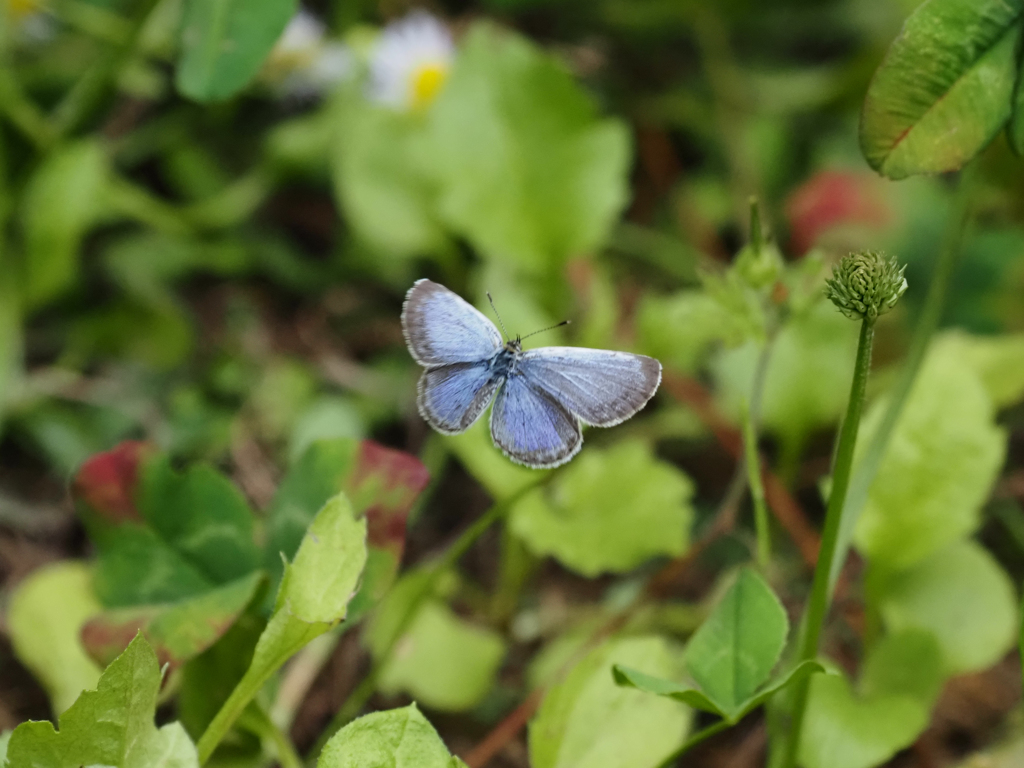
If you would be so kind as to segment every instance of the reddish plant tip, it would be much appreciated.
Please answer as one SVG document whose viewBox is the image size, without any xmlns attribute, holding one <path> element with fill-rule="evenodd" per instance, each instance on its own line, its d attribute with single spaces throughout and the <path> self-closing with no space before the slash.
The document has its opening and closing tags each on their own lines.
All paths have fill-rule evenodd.
<svg viewBox="0 0 1024 768">
<path fill-rule="evenodd" d="M 151 444 L 139 441 L 124 441 L 112 449 L 91 457 L 80 467 L 73 484 L 73 494 L 92 510 L 112 522 L 117 523 L 142 520 L 134 499 L 140 464 L 156 450 Z"/>
<path fill-rule="evenodd" d="M 831 229 L 850 224 L 881 228 L 891 221 L 891 213 L 880 199 L 882 187 L 877 179 L 867 174 L 845 171 L 822 171 L 806 181 L 789 196 L 786 205 L 786 215 L 790 223 L 792 249 L 795 254 L 802 255 L 818 242 L 819 238 Z"/>
<path fill-rule="evenodd" d="M 368 542 L 370 546 L 390 550 L 400 559 L 404 547 L 406 520 L 413 503 L 429 482 L 429 471 L 416 457 L 404 452 L 388 448 L 372 441 L 364 440 L 360 445 L 359 453 L 351 476 L 348 490 L 357 509 L 365 510 L 368 524 Z"/>
</svg>

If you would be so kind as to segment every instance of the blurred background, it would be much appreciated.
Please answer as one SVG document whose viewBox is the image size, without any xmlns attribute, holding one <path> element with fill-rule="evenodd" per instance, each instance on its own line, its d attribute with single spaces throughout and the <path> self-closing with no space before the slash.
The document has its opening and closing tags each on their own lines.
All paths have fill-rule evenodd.
<svg viewBox="0 0 1024 768">
<path fill-rule="evenodd" d="M 858 327 L 819 299 L 822 280 L 838 256 L 863 247 L 888 251 L 907 264 L 908 293 L 879 327 L 870 397 L 883 397 L 903 357 L 956 201 L 952 177 L 887 181 L 869 169 L 857 143 L 860 110 L 870 79 L 916 0 L 463 0 L 425 4 L 391 0 L 323 0 L 252 15 L 258 44 L 215 64 L 201 5 L 174 0 L 5 0 L 0 55 L 0 586 L 6 595 L 39 566 L 92 553 L 68 494 L 68 479 L 85 458 L 127 439 L 151 440 L 180 462 L 207 460 L 229 474 L 258 511 L 267 506 L 286 468 L 316 439 L 366 437 L 421 456 L 434 479 L 410 526 L 406 564 L 438 549 L 514 482 L 479 428 L 453 440 L 432 434 L 415 410 L 417 368 L 405 348 L 398 319 L 412 281 L 429 276 L 485 309 L 488 289 L 512 335 L 573 321 L 530 342 L 631 350 L 659 357 L 667 371 L 661 393 L 637 418 L 615 430 L 587 432 L 587 447 L 605 451 L 634 440 L 686 482 L 685 505 L 673 513 L 680 541 L 619 564 L 560 550 L 554 533 L 520 514 L 509 533 L 489 533 L 463 564 L 469 584 L 453 600 L 462 616 L 481 616 L 473 591 L 511 590 L 511 606 L 485 618 L 509 645 L 502 670 L 469 705 L 425 707 L 449 747 L 464 755 L 527 694 L 527 667 L 540 647 L 599 611 L 652 557 L 690 553 L 665 594 L 687 606 L 708 598 L 720 572 L 752 556 L 746 500 L 722 524 L 721 507 L 735 492 L 735 458 L 721 430 L 736 430 L 765 342 L 773 342 L 760 407 L 761 448 L 797 510 L 789 523 L 774 523 L 775 585 L 793 612 L 802 604 L 809 572 L 802 558 L 824 511 L 819 488 L 848 391 Z M 969 192 L 974 212 L 939 337 L 949 359 L 976 365 L 990 389 L 989 419 L 1002 440 L 969 515 L 1003 586 L 1024 576 L 1024 174 L 1000 135 L 976 162 Z M 952 765 L 1015 732 L 1021 674 L 1005 626 L 1016 626 L 1016 610 L 1004 604 L 993 647 L 955 670 L 919 739 L 894 765 Z M 308 748 L 345 696 L 363 657 L 357 643 L 343 643 L 295 716 L 295 743 Z M 0 635 L 0 729 L 53 715 L 52 695 L 23 663 Z M 755 721 L 712 741 L 685 765 L 762 765 L 764 726 Z M 773 254 L 756 297 L 729 288 L 735 256 L 751 241 L 751 196 Z M 858 587 L 831 651 L 856 670 Z M 492 765 L 527 766 L 523 737 L 505 743 Z M 685 637 L 693 620 L 665 614 L 654 622 Z M 518 546 L 521 580 L 497 573 Z M 409 687 L 396 684 L 371 706 L 393 705 Z M 947 461 L 953 467 L 980 448 L 966 440 Z M 935 412 L 955 414 L 961 403 L 936 395 Z"/>
</svg>

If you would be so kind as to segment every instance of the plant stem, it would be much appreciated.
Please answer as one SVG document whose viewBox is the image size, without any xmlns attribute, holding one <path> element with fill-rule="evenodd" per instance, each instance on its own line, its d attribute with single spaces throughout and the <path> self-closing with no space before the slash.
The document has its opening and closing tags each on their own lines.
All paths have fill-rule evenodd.
<svg viewBox="0 0 1024 768">
<path fill-rule="evenodd" d="M 660 763 L 658 768 L 670 768 L 678 758 L 690 749 L 718 733 L 733 725 L 726 720 L 722 719 L 704 728 L 692 735 L 675 751 L 667 758 Z"/>
<path fill-rule="evenodd" d="M 761 464 L 757 446 L 757 437 L 749 407 L 745 403 L 741 415 L 742 421 L 746 471 L 754 509 L 754 516 L 757 546 L 757 565 L 763 571 L 769 563 L 771 550 L 770 533 L 764 490 L 761 474 Z"/>
<path fill-rule="evenodd" d="M 110 47 L 91 68 L 86 71 L 58 105 L 52 114 L 51 121 L 54 130 L 58 136 L 66 136 L 73 132 L 88 116 L 95 106 L 113 84 L 121 68 L 133 52 L 147 20 L 159 0 L 140 0 L 136 16 L 132 19 L 121 44 Z"/>
<path fill-rule="evenodd" d="M 864 318 L 862 324 L 847 411 L 839 433 L 832 474 L 832 486 L 827 507 L 821 542 L 810 595 L 803 622 L 797 663 L 816 658 L 831 595 L 829 579 L 836 553 L 844 506 L 850 479 L 857 435 L 865 398 L 866 385 L 870 369 L 875 321 Z M 798 683 L 792 720 L 784 765 L 790 767 L 795 765 L 809 687 L 809 677 Z"/>
<path fill-rule="evenodd" d="M 370 670 L 351 693 L 318 738 L 308 755 L 308 765 L 313 763 L 331 737 L 358 714 L 375 691 L 377 682 L 399 641 L 410 627 L 424 601 L 434 592 L 440 578 L 459 561 L 468 550 L 489 527 L 502 518 L 526 495 L 550 482 L 560 472 L 561 468 L 548 472 L 537 480 L 521 487 L 504 499 L 494 504 L 462 533 L 429 568 L 429 575 L 423 581 L 419 590 L 410 602 L 403 617 L 386 648 L 377 656 Z"/>
<path fill-rule="evenodd" d="M 973 212 L 973 190 L 978 171 L 976 162 L 961 172 L 949 226 L 944 234 L 941 248 L 902 371 L 891 391 L 887 393 L 888 404 L 877 429 L 862 454 L 847 491 L 846 508 L 839 539 L 839 556 L 833 561 L 829 589 L 834 588 L 852 538 L 854 526 L 866 502 L 871 485 L 879 469 L 890 439 L 907 400 L 925 357 L 932 337 L 939 326 Z"/>
<path fill-rule="evenodd" d="M 282 768 L 304 768 L 302 761 L 290 739 L 272 720 L 263 708 L 253 702 L 245 710 L 237 721 L 239 726 L 252 732 L 262 740 L 273 745 L 275 756 Z"/>
</svg>

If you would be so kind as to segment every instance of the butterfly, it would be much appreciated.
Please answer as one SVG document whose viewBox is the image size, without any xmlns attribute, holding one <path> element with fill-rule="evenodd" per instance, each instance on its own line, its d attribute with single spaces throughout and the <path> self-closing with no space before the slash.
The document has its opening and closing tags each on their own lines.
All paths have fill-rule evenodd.
<svg viewBox="0 0 1024 768">
<path fill-rule="evenodd" d="M 661 363 L 652 357 L 622 352 L 570 347 L 548 347 L 523 351 L 521 338 L 504 340 L 493 323 L 473 306 L 442 285 L 422 278 L 409 289 L 402 312 L 403 333 L 413 359 L 425 369 L 419 381 L 417 402 L 420 415 L 441 434 L 459 434 L 475 423 L 493 399 L 490 423 L 492 441 L 514 462 L 533 468 L 549 468 L 564 464 L 579 452 L 582 445 L 581 423 L 608 428 L 633 416 L 653 397 L 661 381 Z"/>
</svg>

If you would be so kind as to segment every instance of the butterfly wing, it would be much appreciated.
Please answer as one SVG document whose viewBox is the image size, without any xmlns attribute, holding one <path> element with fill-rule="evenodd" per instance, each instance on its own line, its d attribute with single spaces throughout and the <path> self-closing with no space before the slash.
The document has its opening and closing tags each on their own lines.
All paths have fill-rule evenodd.
<svg viewBox="0 0 1024 768">
<path fill-rule="evenodd" d="M 649 401 L 656 391 L 661 381 L 661 363 L 654 358 L 623 352 L 570 347 L 545 347 L 524 352 L 519 363 L 518 370 L 534 389 L 540 390 L 587 424 L 604 427 L 613 426 L 631 417 Z"/>
<path fill-rule="evenodd" d="M 545 392 L 533 386 L 525 377 L 514 375 L 509 377 L 496 396 L 490 419 L 491 436 L 496 445 L 513 461 L 534 468 L 549 468 L 565 463 L 581 449 L 582 437 L 579 420 Z"/>
<path fill-rule="evenodd" d="M 421 366 L 430 367 L 460 363 L 472 363 L 490 359 L 503 345 L 502 337 L 492 323 L 474 307 L 444 286 L 422 278 L 408 292 L 401 317 L 404 336 L 411 354 Z"/>
<path fill-rule="evenodd" d="M 457 363 L 424 370 L 419 382 L 417 404 L 421 415 L 435 429 L 444 434 L 455 434 L 465 431 L 476 421 L 486 408 L 501 382 L 501 378 L 495 378 L 486 362 Z"/>
</svg>

